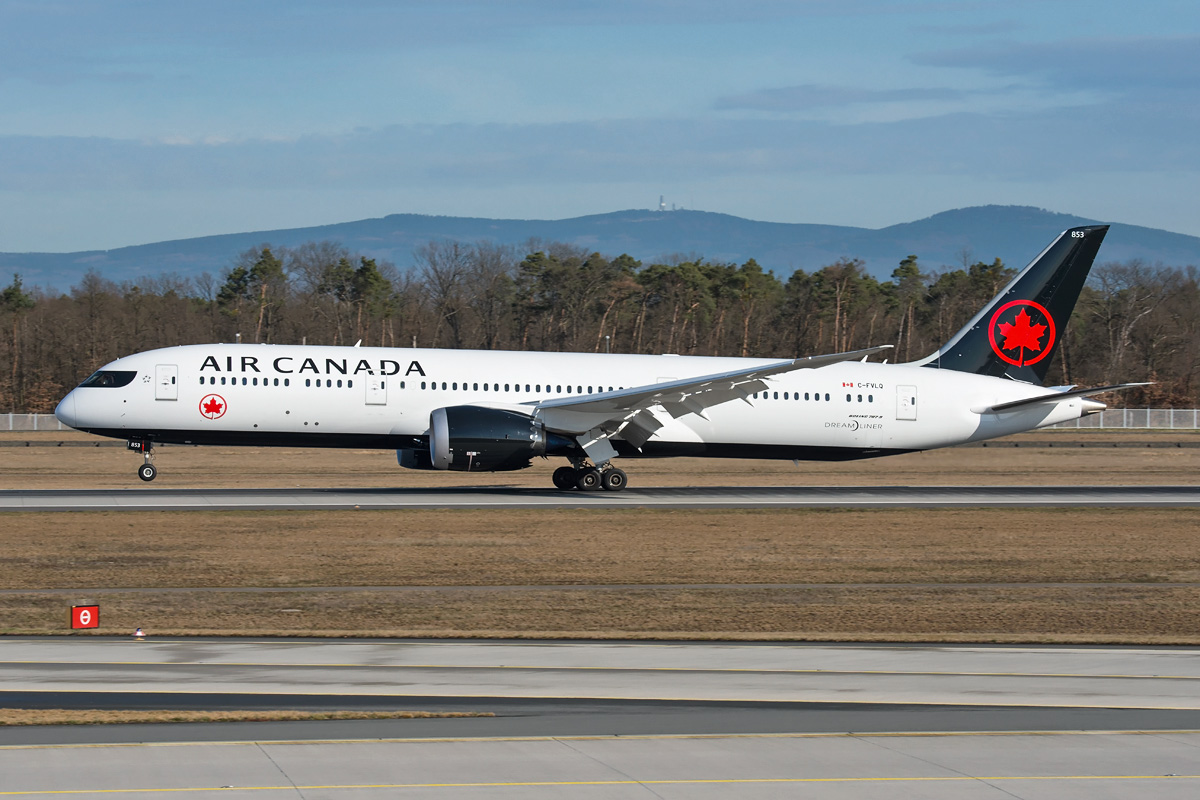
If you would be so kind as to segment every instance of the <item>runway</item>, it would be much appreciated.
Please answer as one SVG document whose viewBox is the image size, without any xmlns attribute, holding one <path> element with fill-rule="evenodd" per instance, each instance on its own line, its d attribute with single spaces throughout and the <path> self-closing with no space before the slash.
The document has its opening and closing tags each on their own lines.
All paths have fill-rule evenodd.
<svg viewBox="0 0 1200 800">
<path fill-rule="evenodd" d="M 617 493 L 528 489 L 498 486 L 483 486 L 470 488 L 252 489 L 176 489 L 137 487 L 126 489 L 42 490 L 0 490 L 0 511 L 171 510 L 301 509 L 316 510 L 466 508 L 483 509 L 586 508 L 826 508 L 1021 507 L 1200 507 L 1200 486 L 932 486 L 631 488 Z"/>
<path fill-rule="evenodd" d="M 462 641 L 125 640 L 85 637 L 0 639 L 0 705 L 198 708 L 387 708 L 473 710 L 496 715 L 482 718 L 343 722 L 21 728 L 0 729 L 0 796 L 176 792 L 255 797 L 440 797 L 729 797 L 770 797 L 812 790 L 828 797 L 872 797 L 899 792 L 936 798 L 1145 796 L 1193 798 L 1200 783 L 1200 648 L 1151 648 Z"/>
<path fill-rule="evenodd" d="M 867 645 L 845 646 L 755 644 L 435 642 L 219 641 L 182 639 L 150 642 L 67 637 L 5 641 L 0 646 L 0 684 L 5 692 L 129 692 L 413 697 L 481 697 L 748 702 L 791 702 L 1181 709 L 1200 712 L 1200 649 L 1140 649 Z"/>
</svg>

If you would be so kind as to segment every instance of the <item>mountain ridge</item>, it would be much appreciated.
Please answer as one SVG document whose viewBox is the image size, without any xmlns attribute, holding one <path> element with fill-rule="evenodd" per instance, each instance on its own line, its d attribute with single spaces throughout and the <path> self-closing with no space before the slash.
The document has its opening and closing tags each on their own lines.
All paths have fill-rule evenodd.
<svg viewBox="0 0 1200 800">
<path fill-rule="evenodd" d="M 627 253 L 645 263 L 677 256 L 741 263 L 751 258 L 784 277 L 797 269 L 816 270 L 841 258 L 861 258 L 872 275 L 886 279 L 902 258 L 915 253 L 925 271 L 937 271 L 1000 257 L 1009 266 L 1022 267 L 1064 229 L 1081 224 L 1097 224 L 1097 220 L 1026 206 L 987 205 L 955 209 L 878 229 L 810 223 L 785 223 L 751 220 L 717 212 L 681 210 L 665 211 L 631 209 L 556 220 L 493 219 L 399 213 L 376 218 L 296 228 L 221 234 L 76 253 L 0 253 L 0 274 L 19 272 L 25 284 L 63 292 L 93 270 L 116 283 L 169 273 L 192 278 L 204 272 L 220 275 L 243 251 L 256 246 L 294 247 L 309 241 L 335 240 L 354 253 L 393 262 L 402 272 L 412 267 L 414 250 L 432 240 L 446 239 L 472 243 L 483 240 L 518 246 L 533 240 L 564 242 L 611 256 Z M 1200 265 L 1200 237 L 1121 223 L 1113 223 L 1101 254 L 1102 262 L 1139 260 L 1173 266 Z"/>
</svg>

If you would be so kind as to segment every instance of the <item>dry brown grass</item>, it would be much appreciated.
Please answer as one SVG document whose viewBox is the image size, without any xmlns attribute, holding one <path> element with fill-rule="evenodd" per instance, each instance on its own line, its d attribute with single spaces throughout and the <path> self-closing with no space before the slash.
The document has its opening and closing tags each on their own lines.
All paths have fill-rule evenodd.
<svg viewBox="0 0 1200 800">
<path fill-rule="evenodd" d="M 5 513 L 0 519 L 0 633 L 61 633 L 71 604 L 99 600 L 103 633 L 193 634 L 825 639 L 965 641 L 1200 642 L 1200 513 L 1191 509 L 681 510 L 587 510 L 488 510 Z M 636 485 L 923 484 L 1194 484 L 1200 474 L 1200 448 L 1069 448 L 1076 441 L 1196 441 L 1200 434 L 1140 432 L 1106 434 L 1045 431 L 1023 438 L 1064 444 L 1055 448 L 962 448 L 855 463 L 793 466 L 790 462 L 679 460 L 632 462 L 627 466 Z M 174 447 L 160 450 L 158 486 L 299 486 L 548 485 L 552 461 L 524 472 L 486 476 L 400 471 L 391 454 L 378 452 Z M 0 479 L 6 487 L 123 487 L 137 490 L 136 456 L 115 448 L 0 448 Z M 33 434 L 6 434 L 9 441 L 30 439 Z"/>
<path fill-rule="evenodd" d="M 745 460 L 685 459 L 631 460 L 623 464 L 634 486 L 911 485 L 1192 484 L 1200 478 L 1200 448 L 1068 448 L 1070 442 L 1200 442 L 1200 432 L 1139 431 L 1115 433 L 1040 431 L 1007 439 L 1015 442 L 1055 441 L 1063 448 L 955 448 L 846 463 Z M 392 451 L 162 446 L 158 450 L 156 487 L 352 487 L 503 486 L 547 488 L 552 470 L 563 463 L 562 459 L 537 460 L 531 469 L 512 473 L 472 474 L 404 470 L 398 466 Z M 135 473 L 141 457 L 117 447 L 0 447 L 0 486 L 7 488 L 141 488 Z M 68 441 L 82 443 L 110 442 L 82 433 L 0 433 L 0 443 Z"/>
<path fill-rule="evenodd" d="M 362 720 L 451 718 L 495 716 L 491 713 L 394 711 L 370 712 L 344 711 L 316 712 L 273 710 L 231 711 L 141 710 L 36 709 L 0 708 L 0 726 L 126 724 L 202 722 L 252 722 L 314 720 Z"/>
<path fill-rule="evenodd" d="M 541 511 L 182 512 L 11 514 L 0 517 L 5 550 L 0 562 L 9 592 L 0 596 L 0 629 L 8 633 L 60 633 L 72 603 L 101 602 L 102 633 L 129 632 L 139 625 L 152 634 L 520 636 L 975 640 L 1200 641 L 1200 539 L 1193 509 L 1009 510 L 584 510 Z"/>
<path fill-rule="evenodd" d="M 1199 512 L 1192 509 L 1114 509 L 688 510 L 590 509 L 506 510 L 290 511 L 9 513 L 0 516 L 0 569 L 6 589 L 454 586 L 509 586 L 642 584 L 1200 582 Z"/>
</svg>

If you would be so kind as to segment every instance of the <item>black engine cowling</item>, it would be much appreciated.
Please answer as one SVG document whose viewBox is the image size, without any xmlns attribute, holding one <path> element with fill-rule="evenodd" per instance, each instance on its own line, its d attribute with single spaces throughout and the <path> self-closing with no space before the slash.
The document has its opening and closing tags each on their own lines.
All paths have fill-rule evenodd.
<svg viewBox="0 0 1200 800">
<path fill-rule="evenodd" d="M 471 406 L 456 406 L 436 409 L 430 415 L 429 454 L 434 469 L 462 471 L 510 471 L 529 467 L 533 457 L 547 455 L 548 440 L 561 438 L 552 434 L 548 436 L 543 424 L 532 417 L 512 411 Z"/>
</svg>

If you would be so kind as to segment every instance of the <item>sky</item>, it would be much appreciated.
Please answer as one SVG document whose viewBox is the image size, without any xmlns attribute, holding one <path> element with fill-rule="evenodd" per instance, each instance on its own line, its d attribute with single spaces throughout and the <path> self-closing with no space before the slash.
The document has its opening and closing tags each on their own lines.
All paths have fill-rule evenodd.
<svg viewBox="0 0 1200 800">
<path fill-rule="evenodd" d="M 1023 205 L 1200 236 L 1200 4 L 1192 0 L 927 0 L 605 0 L 259 1 L 0 0 L 0 252 L 74 252 L 214 234 L 311 226 L 401 213 L 551 220 L 665 204 L 768 221 L 882 227 L 961 207 L 988 204 Z"/>
</svg>

